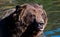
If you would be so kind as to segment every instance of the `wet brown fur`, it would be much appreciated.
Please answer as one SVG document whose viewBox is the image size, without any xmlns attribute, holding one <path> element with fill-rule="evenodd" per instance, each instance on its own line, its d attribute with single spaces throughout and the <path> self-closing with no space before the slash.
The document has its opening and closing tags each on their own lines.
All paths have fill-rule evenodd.
<svg viewBox="0 0 60 37">
<path fill-rule="evenodd" d="M 15 7 L 18 8 L 8 18 L 5 18 L 9 20 L 9 18 L 11 18 L 11 20 L 9 22 L 7 22 L 8 29 L 10 34 L 9 34 L 9 37 L 39 37 L 43 33 L 43 31 L 47 23 L 47 21 L 48 19 L 47 19 L 47 16 L 45 10 L 43 9 L 42 5 L 34 4 L 34 5 L 33 4 L 23 4 L 23 5 Z M 34 21 L 33 19 L 36 19 L 36 22 L 35 23 L 37 22 L 37 23 L 39 22 L 39 23 L 41 23 L 41 20 L 45 24 L 43 25 L 43 30 L 42 31 L 33 31 L 34 30 L 34 28 L 32 30 L 31 34 L 28 34 L 29 33 L 29 29 L 32 29 L 28 27 L 33 27 L 34 26 L 33 24 L 35 24 L 33 23 L 33 24 L 31 24 Z M 30 25 L 33 25 L 33 26 L 30 26 Z M 31 18 L 30 15 L 31 15 Z M 8 23 L 10 23 L 8 24 Z M 25 35 L 25 34 L 27 34 Z M 33 17 L 32 16 L 33 16 Z M 6 22 L 6 21 L 5 21 Z M 6 23 L 5 23 L 6 24 Z M 38 29 L 38 28 L 37 28 Z M 28 30 L 28 31 L 27 30 Z M 27 36 L 26 36 L 27 35 Z"/>
</svg>

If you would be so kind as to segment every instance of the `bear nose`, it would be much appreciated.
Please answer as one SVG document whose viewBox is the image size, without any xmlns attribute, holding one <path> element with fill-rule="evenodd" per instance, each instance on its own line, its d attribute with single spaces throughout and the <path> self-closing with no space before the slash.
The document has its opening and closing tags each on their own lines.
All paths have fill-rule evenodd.
<svg viewBox="0 0 60 37">
<path fill-rule="evenodd" d="M 44 23 L 37 23 L 40 25 L 44 25 Z"/>
<path fill-rule="evenodd" d="M 43 29 L 43 27 L 44 23 L 38 23 L 38 28 Z"/>
</svg>

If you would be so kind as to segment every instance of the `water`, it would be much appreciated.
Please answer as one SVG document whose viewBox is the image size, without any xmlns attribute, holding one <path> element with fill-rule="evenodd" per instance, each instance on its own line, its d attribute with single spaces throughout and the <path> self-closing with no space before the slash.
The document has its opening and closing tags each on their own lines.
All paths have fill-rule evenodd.
<svg viewBox="0 0 60 37">
<path fill-rule="evenodd" d="M 43 34 L 45 35 L 54 34 L 56 32 L 52 31 L 48 31 Z"/>
<path fill-rule="evenodd" d="M 60 37 L 60 33 L 59 35 L 53 35 L 56 34 L 58 32 L 60 32 L 60 28 L 55 29 L 57 30 L 53 30 L 44 32 L 44 34 L 45 36 L 52 35 L 51 37 Z"/>
<path fill-rule="evenodd" d="M 54 36 L 50 36 L 53 37 L 60 37 L 60 35 L 56 35 Z"/>
</svg>

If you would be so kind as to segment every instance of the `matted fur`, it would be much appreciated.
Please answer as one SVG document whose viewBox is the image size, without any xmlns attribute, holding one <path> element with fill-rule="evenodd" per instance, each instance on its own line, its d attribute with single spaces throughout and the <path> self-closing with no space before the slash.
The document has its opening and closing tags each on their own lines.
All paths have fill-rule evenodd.
<svg viewBox="0 0 60 37">
<path fill-rule="evenodd" d="M 38 5 L 38 4 L 24 4 L 20 6 L 16 6 L 16 9 L 14 9 L 14 11 L 12 11 L 12 13 L 9 14 L 10 15 L 5 18 L 2 21 L 6 22 L 4 23 L 8 30 L 8 37 L 39 37 L 42 34 L 45 27 L 47 25 L 47 16 L 45 10 L 43 8 L 42 5 Z M 8 13 L 10 10 L 7 10 Z M 5 20 L 5 21 L 4 20 Z"/>
</svg>

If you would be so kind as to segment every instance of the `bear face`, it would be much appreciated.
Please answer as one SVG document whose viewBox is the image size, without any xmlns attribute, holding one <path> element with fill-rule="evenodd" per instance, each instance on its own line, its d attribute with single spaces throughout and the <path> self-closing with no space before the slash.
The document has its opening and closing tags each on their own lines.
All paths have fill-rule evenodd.
<svg viewBox="0 0 60 37">
<path fill-rule="evenodd" d="M 24 37 L 23 35 L 25 35 L 26 37 L 32 36 L 30 37 L 38 36 L 42 34 L 45 27 L 47 23 L 47 16 L 45 11 L 41 5 L 35 4 L 34 5 L 28 4 L 24 4 L 20 6 L 22 7 L 19 9 L 21 9 L 21 13 L 19 15 L 18 19 L 19 23 L 18 24 L 20 23 L 21 27 L 20 25 L 20 29 L 24 34 L 22 35 Z M 32 30 L 31 34 L 27 33 L 31 31 L 28 30 L 32 29 L 31 32 Z M 27 36 L 25 34 L 29 34 L 29 36 Z M 34 24 L 35 23 L 37 24 Z M 34 28 L 31 28 L 32 27 Z M 35 31 L 35 29 L 36 29 L 36 30 Z M 34 35 L 31 35 L 32 34 Z"/>
</svg>

